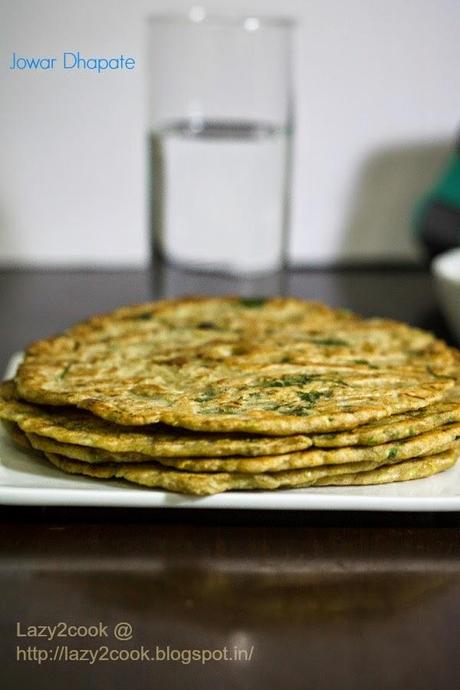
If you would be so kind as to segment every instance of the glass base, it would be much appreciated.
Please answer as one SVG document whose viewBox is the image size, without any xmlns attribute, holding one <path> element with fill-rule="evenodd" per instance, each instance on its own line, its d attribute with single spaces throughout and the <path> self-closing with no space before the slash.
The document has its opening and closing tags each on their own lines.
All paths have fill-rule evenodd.
<svg viewBox="0 0 460 690">
<path fill-rule="evenodd" d="M 235 295 L 247 297 L 261 296 L 266 297 L 286 296 L 286 269 L 279 270 L 254 276 L 237 276 L 209 271 L 194 270 L 170 264 L 156 257 L 151 266 L 151 287 L 154 297 L 160 299 L 177 297 L 186 295 L 207 296 Z"/>
</svg>

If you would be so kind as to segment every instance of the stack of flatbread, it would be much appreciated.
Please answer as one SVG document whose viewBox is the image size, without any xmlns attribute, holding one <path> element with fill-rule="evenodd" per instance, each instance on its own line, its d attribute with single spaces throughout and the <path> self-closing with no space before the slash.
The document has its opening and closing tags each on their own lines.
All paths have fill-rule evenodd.
<svg viewBox="0 0 460 690">
<path fill-rule="evenodd" d="M 64 472 L 104 479 L 119 478 L 145 486 L 198 495 L 212 494 L 230 490 L 266 490 L 313 486 L 377 484 L 426 477 L 449 468 L 456 462 L 460 435 L 460 397 L 456 394 L 459 354 L 427 332 L 391 320 L 362 319 L 346 310 L 335 310 L 320 304 L 296 299 L 246 299 L 230 298 L 185 298 L 123 308 L 78 324 L 57 336 L 31 344 L 14 380 L 2 383 L 0 391 L 0 417 L 14 440 L 37 451 Z"/>
</svg>

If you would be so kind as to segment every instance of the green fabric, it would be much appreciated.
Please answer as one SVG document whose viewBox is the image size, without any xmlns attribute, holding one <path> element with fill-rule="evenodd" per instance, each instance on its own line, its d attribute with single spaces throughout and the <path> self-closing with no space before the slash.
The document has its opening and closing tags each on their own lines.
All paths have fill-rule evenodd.
<svg viewBox="0 0 460 690">
<path fill-rule="evenodd" d="M 448 162 L 448 165 L 444 173 L 435 187 L 431 195 L 432 199 L 443 202 L 452 207 L 460 209 L 460 155 L 456 152 Z"/>
<path fill-rule="evenodd" d="M 460 210 L 460 153 L 454 152 L 451 156 L 443 173 L 434 188 L 424 197 L 418 202 L 414 210 L 414 225 L 416 231 L 421 231 L 423 221 L 427 208 L 434 202 L 443 203 L 452 208 Z"/>
</svg>

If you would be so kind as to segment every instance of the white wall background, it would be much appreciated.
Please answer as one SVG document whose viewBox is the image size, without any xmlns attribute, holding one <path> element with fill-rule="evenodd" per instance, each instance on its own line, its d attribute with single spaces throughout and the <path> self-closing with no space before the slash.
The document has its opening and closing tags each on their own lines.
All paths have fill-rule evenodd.
<svg viewBox="0 0 460 690">
<path fill-rule="evenodd" d="M 300 21 L 296 44 L 297 131 L 291 241 L 291 255 L 295 261 L 320 262 L 366 258 L 416 258 L 416 247 L 411 237 L 410 216 L 413 204 L 441 170 L 460 120 L 460 4 L 458 0 L 210 0 L 205 5 L 211 11 L 295 15 Z M 15 0 L 0 0 L 0 264 L 133 265 L 145 263 L 148 250 L 146 218 L 145 139 L 144 17 L 151 12 L 185 10 L 191 5 L 181 0 Z M 25 55 L 58 55 L 67 50 L 78 50 L 87 55 L 133 55 L 139 61 L 137 70 L 99 75 L 86 72 L 14 72 L 7 69 L 12 51 Z"/>
</svg>

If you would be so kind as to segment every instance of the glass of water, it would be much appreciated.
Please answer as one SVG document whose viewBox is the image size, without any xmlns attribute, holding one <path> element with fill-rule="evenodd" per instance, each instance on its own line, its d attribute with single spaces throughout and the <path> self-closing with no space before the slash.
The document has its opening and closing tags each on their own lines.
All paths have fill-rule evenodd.
<svg viewBox="0 0 460 690">
<path fill-rule="evenodd" d="M 181 270 L 242 278 L 263 277 L 282 270 L 285 262 L 289 215 L 291 156 L 293 129 L 291 46 L 293 20 L 285 18 L 250 16 L 209 16 L 202 7 L 195 7 L 185 16 L 156 16 L 149 19 L 148 51 L 150 168 L 151 232 L 153 254 L 156 261 Z"/>
</svg>

